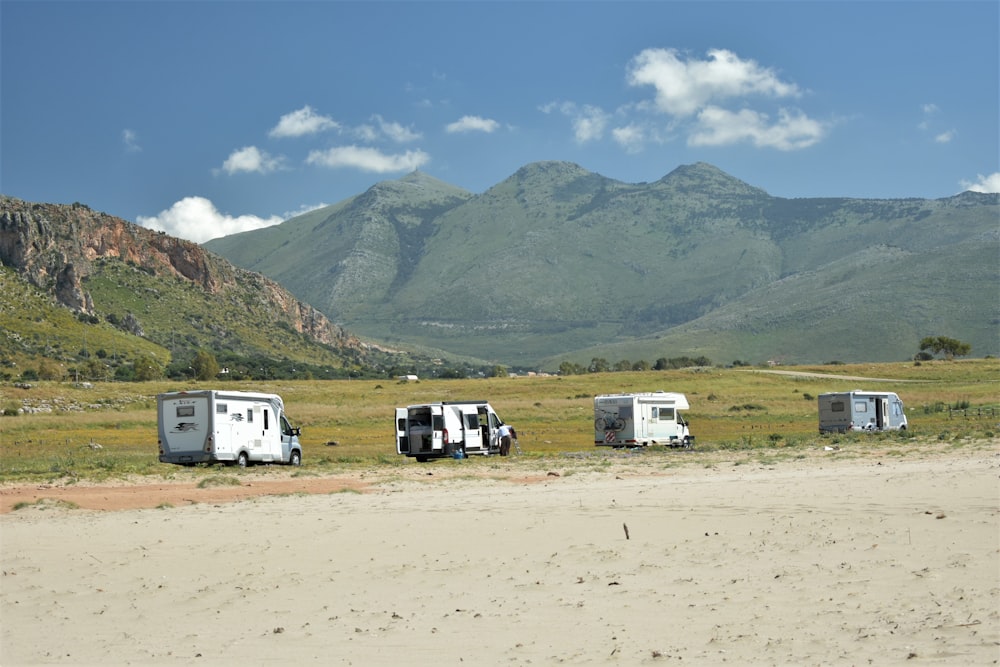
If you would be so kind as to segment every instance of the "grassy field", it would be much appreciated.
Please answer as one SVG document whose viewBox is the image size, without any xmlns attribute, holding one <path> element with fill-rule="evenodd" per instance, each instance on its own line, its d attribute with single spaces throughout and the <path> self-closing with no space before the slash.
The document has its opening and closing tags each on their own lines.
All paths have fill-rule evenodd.
<svg viewBox="0 0 1000 667">
<path fill-rule="evenodd" d="M 773 369 L 745 368 L 597 374 L 560 377 L 531 377 L 449 380 L 286 381 L 267 383 L 180 384 L 173 382 L 72 384 L 39 382 L 27 387 L 0 384 L 0 482 L 35 482 L 122 479 L 138 474 L 168 478 L 211 475 L 211 467 L 189 469 L 157 462 L 156 393 L 195 388 L 224 388 L 273 392 L 282 395 L 290 421 L 303 429 L 304 465 L 288 474 L 328 474 L 347 467 L 411 465 L 413 461 L 394 453 L 393 408 L 418 403 L 465 399 L 489 399 L 502 418 L 517 428 L 525 458 L 543 460 L 572 453 L 609 454 L 592 443 L 593 395 L 609 393 L 664 390 L 686 393 L 692 408 L 686 413 L 696 440 L 695 452 L 746 451 L 762 457 L 793 456 L 818 446 L 867 446 L 874 442 L 900 454 L 929 442 L 959 447 L 996 440 L 1000 431 L 1000 360 L 985 359 L 915 363 L 803 366 Z M 901 434 L 819 436 L 816 397 L 823 392 L 859 389 L 895 391 L 904 401 L 911 429 Z M 681 453 L 660 450 L 666 457 Z"/>
</svg>

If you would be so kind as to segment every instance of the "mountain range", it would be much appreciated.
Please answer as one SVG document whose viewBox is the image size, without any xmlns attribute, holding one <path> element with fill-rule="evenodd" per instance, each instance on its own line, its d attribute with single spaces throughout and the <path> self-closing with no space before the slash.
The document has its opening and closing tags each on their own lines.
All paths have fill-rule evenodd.
<svg viewBox="0 0 1000 667">
<path fill-rule="evenodd" d="M 268 228 L 216 239 L 203 245 L 240 267 L 264 274 L 350 332 L 364 338 L 433 355 L 518 367 L 552 369 L 567 361 L 585 365 L 593 359 L 645 361 L 676 357 L 705 357 L 717 363 L 888 361 L 912 358 L 924 336 L 947 336 L 971 343 L 974 357 L 1000 354 L 1000 195 L 968 192 L 942 199 L 780 198 L 703 163 L 679 167 L 656 182 L 632 184 L 610 179 L 568 162 L 540 162 L 528 165 L 479 195 L 418 172 L 376 185 L 359 195 Z"/>
</svg>

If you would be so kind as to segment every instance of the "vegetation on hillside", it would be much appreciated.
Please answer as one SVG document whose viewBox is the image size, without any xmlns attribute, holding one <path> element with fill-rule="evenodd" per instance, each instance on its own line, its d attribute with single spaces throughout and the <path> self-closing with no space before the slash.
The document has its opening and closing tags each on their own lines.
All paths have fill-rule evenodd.
<svg viewBox="0 0 1000 667">
<path fill-rule="evenodd" d="M 287 221 L 278 227 L 209 242 L 206 246 L 242 265 L 274 277 L 302 299 L 325 311 L 350 330 L 393 346 L 425 350 L 428 354 L 553 371 L 565 362 L 585 367 L 591 358 L 648 360 L 681 356 L 816 364 L 830 359 L 887 361 L 912 358 L 914 344 L 943 326 L 981 354 L 1000 354 L 1000 343 L 995 334 L 1000 308 L 994 296 L 1000 276 L 996 230 L 1000 196 L 972 193 L 936 200 L 781 199 L 704 164 L 682 166 L 655 183 L 625 184 L 562 161 L 530 164 L 480 195 L 444 196 L 448 187 L 430 178 L 424 188 L 404 187 L 406 180 L 382 183 L 349 201 Z"/>
</svg>

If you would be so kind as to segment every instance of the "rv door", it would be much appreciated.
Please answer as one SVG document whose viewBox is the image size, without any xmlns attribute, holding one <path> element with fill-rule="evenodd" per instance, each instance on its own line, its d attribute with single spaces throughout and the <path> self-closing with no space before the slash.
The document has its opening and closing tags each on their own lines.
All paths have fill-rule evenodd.
<svg viewBox="0 0 1000 667">
<path fill-rule="evenodd" d="M 479 416 L 476 410 L 463 410 L 460 415 L 462 420 L 463 440 L 464 448 L 469 451 L 481 451 L 484 447 L 483 434 L 479 422 Z M 488 449 L 488 442 L 485 448 Z"/>
<path fill-rule="evenodd" d="M 396 408 L 395 413 L 396 435 L 397 453 L 401 454 L 405 454 L 409 453 L 409 442 L 407 420 L 407 408 Z"/>
<path fill-rule="evenodd" d="M 431 447 L 432 451 L 442 451 L 444 447 L 444 433 L 446 429 L 445 423 L 443 406 L 439 405 L 430 405 L 432 434 Z"/>
<path fill-rule="evenodd" d="M 876 400 L 877 404 L 876 409 L 876 418 L 877 430 L 882 431 L 888 428 L 888 397 L 881 397 Z"/>
</svg>

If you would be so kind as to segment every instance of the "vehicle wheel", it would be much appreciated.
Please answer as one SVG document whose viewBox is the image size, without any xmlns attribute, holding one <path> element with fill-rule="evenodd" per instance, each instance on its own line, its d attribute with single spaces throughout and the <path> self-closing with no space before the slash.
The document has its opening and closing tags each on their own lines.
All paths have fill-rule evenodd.
<svg viewBox="0 0 1000 667">
<path fill-rule="evenodd" d="M 237 465 L 242 468 L 246 468 L 248 464 L 248 455 L 244 452 L 240 452 L 237 459 Z"/>
<path fill-rule="evenodd" d="M 301 454 L 297 449 L 291 452 L 289 461 L 289 465 L 294 466 L 301 466 Z"/>
<path fill-rule="evenodd" d="M 416 456 L 416 458 L 417 462 L 422 463 L 426 463 L 428 459 L 427 458 L 426 456 Z"/>
</svg>

